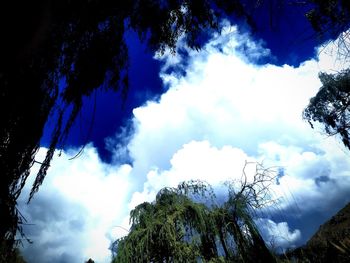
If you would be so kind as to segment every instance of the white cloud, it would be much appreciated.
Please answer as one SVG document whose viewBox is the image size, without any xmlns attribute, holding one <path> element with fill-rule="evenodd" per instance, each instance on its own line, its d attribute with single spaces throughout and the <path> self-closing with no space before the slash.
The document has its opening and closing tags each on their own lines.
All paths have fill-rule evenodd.
<svg viewBox="0 0 350 263">
<path fill-rule="evenodd" d="M 342 203 L 348 199 L 347 196 L 350 190 L 350 175 L 349 170 L 350 166 L 349 155 L 342 146 L 335 141 L 334 138 L 323 138 L 315 134 L 319 139 L 318 145 L 308 149 L 307 146 L 303 148 L 290 145 L 287 146 L 272 142 L 265 143 L 260 145 L 260 153 L 265 159 L 267 163 L 278 165 L 283 169 L 283 175 L 279 179 L 279 184 L 272 187 L 271 189 L 274 193 L 276 198 L 282 198 L 281 206 L 285 208 L 296 203 L 301 204 L 298 212 L 303 212 L 319 210 L 327 210 L 336 200 L 343 199 Z"/>
<path fill-rule="evenodd" d="M 21 211 L 31 225 L 24 228 L 28 238 L 32 240 L 33 244 L 24 243 L 23 253 L 29 262 L 68 262 L 82 262 L 90 257 L 99 262 L 108 262 L 110 258 L 109 244 L 117 237 L 113 233 L 114 229 L 123 218 L 128 211 L 125 205 L 129 191 L 129 180 L 128 175 L 131 169 L 130 165 L 123 165 L 119 167 L 114 167 L 101 162 L 96 151 L 91 145 L 87 145 L 82 156 L 71 161 L 68 159 L 75 155 L 76 151 L 65 153 L 60 157 L 55 156 L 49 169 L 47 177 L 39 191 L 29 205 L 25 204 L 37 167 L 33 168 L 32 174 L 19 200 Z M 44 157 L 45 149 L 41 149 L 36 157 L 39 161 Z"/>
<path fill-rule="evenodd" d="M 334 212 L 349 200 L 348 196 L 350 185 L 348 167 L 350 163 L 344 148 L 333 138 L 326 139 L 302 120 L 302 112 L 321 85 L 317 75 L 319 71 L 337 70 L 347 65 L 336 62 L 334 57 L 321 52 L 318 59 L 306 61 L 298 67 L 268 65 L 258 66 L 253 63 L 251 53 L 256 60 L 257 53 L 265 55 L 270 52 L 258 44 L 246 44 L 245 54 L 242 53 L 241 44 L 252 43 L 248 35 L 240 35 L 234 27 L 228 27 L 224 36 L 216 36 L 199 52 L 188 51 L 188 58 L 185 76 L 180 76 L 176 73 L 169 72 L 168 67 L 182 58 L 172 58 L 166 55 L 162 58 L 166 63 L 161 75 L 170 90 L 161 96 L 159 102 L 151 102 L 134 110 L 134 122 L 136 131 L 128 147 L 135 161 L 133 173 L 143 182 L 129 204 L 131 208 L 141 201 L 151 201 L 162 186 L 174 186 L 180 181 L 198 178 L 215 184 L 239 176 L 245 159 L 262 160 L 266 166 L 280 166 L 281 173 L 276 185 L 271 189 L 280 202 L 278 206 L 285 212 L 299 204 L 298 214 L 300 218 L 311 211 L 321 211 L 329 216 L 332 206 Z M 281 241 L 281 246 L 288 244 Z M 240 153 L 234 156 L 233 152 Z"/>
<path fill-rule="evenodd" d="M 100 262 L 109 262 L 108 246 L 111 239 L 124 234 L 128 224 L 128 211 L 141 202 L 153 200 L 157 191 L 164 186 L 175 186 L 183 180 L 200 179 L 216 185 L 227 180 L 239 179 L 245 162 L 251 160 L 263 161 L 266 166 L 281 166 L 277 184 L 271 189 L 275 197 L 280 197 L 277 210 L 269 210 L 270 217 L 263 216 L 261 220 L 266 223 L 265 232 L 266 236 L 276 236 L 277 232 L 288 239 L 276 238 L 277 246 L 286 247 L 305 240 L 310 234 L 306 229 L 316 230 L 323 217 L 315 216 L 310 220 L 296 222 L 294 217 L 301 219 L 316 212 L 324 213 L 327 218 L 349 200 L 350 184 L 350 156 L 334 138 L 326 139 L 302 120 L 302 110 L 321 85 L 317 75 L 320 70 L 329 70 L 334 64 L 332 58 L 322 53 L 318 60 L 307 61 L 296 68 L 286 65 L 280 67 L 272 65 L 257 66 L 253 63 L 261 56 L 269 55 L 269 50 L 263 49 L 262 44 L 251 41 L 247 34 L 241 35 L 236 28 L 228 25 L 223 36 L 215 36 L 200 52 L 188 51 L 187 65 L 181 65 L 187 74 L 183 77 L 169 69 L 184 60 L 180 56 L 172 57 L 167 54 L 161 58 L 165 64 L 161 74 L 164 84 L 169 86 L 169 90 L 156 102 L 149 102 L 133 111 L 134 131 L 127 146 L 127 151 L 117 151 L 116 156 L 122 152 L 129 152 L 133 160 L 132 167 L 128 165 L 105 164 L 99 159 L 95 149 L 91 146 L 86 147 L 84 155 L 72 162 L 67 159 L 75 153 L 63 153 L 62 158 L 55 158 L 43 185 L 28 208 L 21 203 L 21 208 L 30 223 L 36 223 L 35 227 L 26 227 L 29 236 L 35 243 L 24 248 L 24 254 L 31 258 L 30 262 L 52 262 L 51 258 L 80 263 L 89 256 Z M 288 220 L 276 220 L 275 215 L 282 212 Z M 113 139 L 108 139 L 109 148 L 113 148 Z M 23 196 L 28 193 L 28 184 Z M 37 253 L 46 252 L 45 257 Z"/>
<path fill-rule="evenodd" d="M 305 142 L 304 134 L 308 134 L 311 142 L 314 136 L 309 132 L 309 128 L 301 119 L 301 111 L 307 104 L 309 99 L 316 91 L 320 84 L 317 75 L 318 70 L 316 61 L 311 61 L 296 69 L 288 66 L 280 67 L 271 65 L 259 66 L 248 64 L 240 59 L 236 50 L 227 48 L 226 42 L 219 44 L 217 39 L 214 43 L 210 42 L 203 51 L 191 54 L 186 77 L 178 78 L 170 83 L 170 90 L 163 95 L 158 103 L 150 102 L 146 106 L 134 109 L 136 132 L 129 146 L 130 151 L 135 161 L 135 167 L 139 167 L 139 176 L 146 175 L 148 170 L 154 166 L 162 169 L 169 168 L 169 161 L 174 153 L 185 144 L 192 140 L 209 140 L 211 144 L 220 147 L 226 145 L 231 145 L 242 149 L 249 154 L 256 154 L 258 144 L 265 141 L 276 140 L 284 142 L 292 140 Z M 220 45 L 227 49 L 227 53 L 221 53 Z M 232 32 L 230 41 L 237 41 Z M 163 79 L 169 79 L 169 75 L 163 75 Z"/>
<path fill-rule="evenodd" d="M 291 231 L 290 230 L 287 222 L 283 222 L 277 223 L 269 219 L 264 219 L 260 218 L 256 222 L 263 237 L 266 243 L 273 249 L 278 252 L 285 251 L 286 249 L 294 247 L 295 242 L 301 238 L 301 233 L 298 229 Z"/>
<path fill-rule="evenodd" d="M 214 187 L 219 187 L 227 181 L 230 180 L 240 180 L 245 162 L 248 161 L 256 161 L 256 160 L 248 156 L 240 149 L 234 148 L 230 146 L 225 146 L 220 149 L 211 146 L 208 141 L 203 141 L 199 142 L 195 141 L 191 141 L 190 143 L 184 145 L 183 148 L 176 152 L 170 161 L 171 165 L 171 169 L 162 171 L 155 169 L 150 171 L 147 175 L 147 180 L 144 185 L 142 192 L 135 192 L 129 206 L 132 210 L 137 204 L 147 201 L 150 202 L 154 200 L 157 193 L 162 187 L 175 187 L 181 182 L 189 180 L 202 180 L 207 182 Z"/>
<path fill-rule="evenodd" d="M 339 36 L 336 40 L 327 42 L 319 47 L 317 51 L 320 68 L 320 71 L 325 71 L 331 73 L 336 73 L 343 69 L 348 68 L 350 64 L 349 49 L 350 44 L 349 40 L 349 36 L 350 30 L 347 30 L 339 35 Z"/>
</svg>

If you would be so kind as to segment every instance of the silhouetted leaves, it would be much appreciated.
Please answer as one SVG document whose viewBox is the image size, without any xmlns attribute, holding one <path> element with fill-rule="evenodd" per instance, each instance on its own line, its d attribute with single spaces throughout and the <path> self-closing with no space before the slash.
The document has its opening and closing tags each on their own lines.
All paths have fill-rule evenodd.
<svg viewBox="0 0 350 263">
<path fill-rule="evenodd" d="M 349 135 L 350 129 L 350 68 L 337 74 L 332 74 L 320 73 L 319 77 L 323 85 L 318 92 L 315 97 L 311 98 L 310 103 L 304 111 L 303 116 L 310 124 L 313 128 L 313 122 L 318 122 L 324 125 L 326 133 L 331 136 L 336 135 L 340 135 L 342 141 L 346 147 L 350 150 L 350 139 Z"/>
<path fill-rule="evenodd" d="M 44 179 L 55 149 L 64 147 L 67 136 L 82 106 L 83 97 L 91 95 L 94 91 L 101 88 L 119 90 L 124 98 L 128 88 L 128 50 L 125 40 L 125 31 L 134 29 L 152 51 L 163 51 L 167 48 L 174 50 L 179 37 L 185 34 L 184 40 L 192 48 L 201 47 L 200 36 L 209 28 L 218 30 L 218 12 L 212 10 L 213 5 L 227 7 L 220 1 L 198 0 L 194 1 L 176 0 L 156 1 L 74 0 L 58 0 L 18 1 L 14 0 L 0 6 L 0 30 L 1 34 L 0 51 L 0 124 L 0 213 L 1 217 L 0 236 L 11 250 L 20 218 L 15 208 L 18 197 L 25 183 L 32 165 L 36 162 L 42 164 L 31 191 L 30 198 L 38 190 Z M 58 116 L 56 126 L 53 130 L 52 139 L 45 160 L 34 160 L 48 116 Z M 221 9 L 221 14 L 229 15 L 240 10 L 232 8 L 228 10 Z"/>
<path fill-rule="evenodd" d="M 30 198 L 38 190 L 44 179 L 55 149 L 64 147 L 67 136 L 81 109 L 84 96 L 89 96 L 98 89 L 112 89 L 120 92 L 124 99 L 128 88 L 128 67 L 129 63 L 128 50 L 125 39 L 125 31 L 134 30 L 151 50 L 163 52 L 168 48 L 174 52 L 177 41 L 181 35 L 189 47 L 197 49 L 202 44 L 202 37 L 209 30 L 219 30 L 219 18 L 235 15 L 245 17 L 251 24 L 251 19 L 245 9 L 244 1 L 230 0 L 158 0 L 139 0 L 127 1 L 105 0 L 49 0 L 23 1 L 13 0 L 0 4 L 0 30 L 1 34 L 0 49 L 0 174 L 0 213 L 1 217 L 0 234 L 0 242 L 6 243 L 9 249 L 13 246 L 20 216 L 15 208 L 18 197 L 29 175 L 30 169 L 35 162 L 42 164 L 31 191 Z M 334 0 L 322 1 L 314 0 L 315 8 L 308 16 L 315 27 L 321 22 L 320 30 L 325 32 L 331 26 L 336 33 L 349 24 L 349 3 L 345 0 Z M 45 124 L 50 116 L 58 116 L 56 126 L 53 130 L 52 139 L 45 160 L 35 160 Z"/>
<path fill-rule="evenodd" d="M 346 0 L 310 0 L 311 4 L 313 5 L 313 9 L 306 14 L 306 15 L 309 20 L 315 31 L 319 33 L 320 37 L 325 38 L 330 37 L 337 37 L 341 33 L 349 28 L 350 24 L 350 2 Z"/>
</svg>

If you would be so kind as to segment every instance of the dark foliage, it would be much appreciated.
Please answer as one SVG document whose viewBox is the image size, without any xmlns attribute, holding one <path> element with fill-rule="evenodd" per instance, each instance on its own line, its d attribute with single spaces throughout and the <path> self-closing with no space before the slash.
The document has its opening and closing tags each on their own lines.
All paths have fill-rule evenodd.
<svg viewBox="0 0 350 263">
<path fill-rule="evenodd" d="M 332 74 L 320 73 L 319 77 L 323 85 L 315 96 L 311 99 L 309 104 L 303 113 L 303 116 L 310 124 L 313 128 L 313 122 L 318 122 L 325 126 L 325 130 L 328 135 L 340 135 L 342 141 L 346 147 L 350 150 L 350 97 L 350 68 L 337 74 Z"/>
<path fill-rule="evenodd" d="M 0 4 L 0 30 L 1 34 L 0 49 L 0 199 L 0 241 L 3 245 L 4 251 L 11 251 L 14 245 L 16 231 L 20 229 L 22 217 L 16 207 L 17 199 L 23 188 L 32 166 L 35 162 L 41 163 L 41 167 L 32 188 L 30 199 L 37 192 L 45 177 L 55 150 L 63 147 L 69 131 L 80 111 L 84 97 L 92 94 L 98 89 L 113 89 L 119 91 L 122 96 L 126 96 L 128 85 L 128 49 L 123 34 L 128 30 L 134 30 L 147 44 L 150 49 L 163 51 L 167 48 L 174 50 L 179 35 L 185 34 L 185 42 L 192 48 L 199 48 L 201 44 L 201 36 L 208 28 L 219 29 L 218 18 L 228 16 L 243 16 L 250 20 L 242 1 L 234 0 L 195 0 L 191 1 L 181 0 L 137 0 L 123 1 L 101 0 L 47 0 L 25 1 L 5 1 Z M 35 160 L 35 155 L 39 148 L 39 142 L 47 119 L 52 115 L 59 116 L 45 160 Z M 346 0 L 339 2 L 345 7 L 349 7 Z M 316 5 L 323 6 L 322 1 L 315 1 Z M 348 12 L 341 16 L 346 20 Z M 5 263 L 12 260 L 4 258 Z"/>
<path fill-rule="evenodd" d="M 35 157 L 46 121 L 52 115 L 59 116 L 45 160 L 39 160 L 41 165 L 30 195 L 30 200 L 43 182 L 56 148 L 62 148 L 69 132 L 82 106 L 83 97 L 91 95 L 97 89 L 118 89 L 124 97 L 128 87 L 128 50 L 124 37 L 126 30 L 135 30 L 152 50 L 164 51 L 167 47 L 173 49 L 180 34 L 186 34 L 185 41 L 192 48 L 200 47 L 200 36 L 207 28 L 218 29 L 218 14 L 232 15 L 234 13 L 241 14 L 242 9 L 238 1 L 216 1 L 198 0 L 194 1 L 176 0 L 155 1 L 151 0 L 140 1 L 78 0 L 39 0 L 37 1 L 6 1 L 0 5 L 0 30 L 1 34 L 0 51 L 0 124 L 0 214 L 1 218 L 0 235 L 0 242 L 4 244 L 4 251 L 10 251 L 14 244 L 16 231 L 21 229 L 19 223 L 23 220 L 16 208 L 16 202 L 29 174 L 30 167 L 36 162 Z"/>
<path fill-rule="evenodd" d="M 320 226 L 318 230 L 304 246 L 298 248 L 288 252 L 283 256 L 294 261 L 292 262 L 337 262 L 341 263 L 349 262 L 350 258 L 350 240 L 349 236 L 350 232 L 350 204 L 348 204 L 335 215 L 322 225 Z"/>
<path fill-rule="evenodd" d="M 307 17 L 312 25 L 316 32 L 318 32 L 320 37 L 326 39 L 326 40 L 330 37 L 336 37 L 345 30 L 349 29 L 350 25 L 350 2 L 347 0 L 310 0 L 311 4 L 313 5 L 313 9 L 307 13 Z"/>
<path fill-rule="evenodd" d="M 349 111 L 350 79 L 350 68 L 337 74 L 332 74 L 320 73 L 319 77 L 323 85 L 315 96 L 311 99 L 309 104 L 303 113 L 303 117 L 313 126 L 312 122 L 318 122 L 324 125 L 326 133 L 331 136 L 336 135 L 340 135 L 342 141 L 346 147 L 350 150 L 350 143 L 349 130 L 350 126 Z M 322 40 L 330 38 L 339 38 L 337 52 L 338 59 L 346 61 L 350 56 L 350 44 L 349 31 L 345 31 L 350 28 L 350 2 L 346 0 L 312 0 L 314 7 L 307 15 L 308 18 L 316 32 Z"/>
</svg>

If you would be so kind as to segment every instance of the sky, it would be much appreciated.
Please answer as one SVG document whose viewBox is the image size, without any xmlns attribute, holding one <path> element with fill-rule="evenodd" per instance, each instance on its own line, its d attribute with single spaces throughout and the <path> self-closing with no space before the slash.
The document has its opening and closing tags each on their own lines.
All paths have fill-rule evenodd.
<svg viewBox="0 0 350 263">
<path fill-rule="evenodd" d="M 98 144 L 93 140 L 87 144 L 82 155 L 78 158 L 68 160 L 79 151 L 79 145 L 73 145 L 54 157 L 45 180 L 39 191 L 29 205 L 25 204 L 38 166 L 34 167 L 18 202 L 20 210 L 29 223 L 23 227 L 32 244 L 24 243 L 21 251 L 28 262 L 82 262 L 92 257 L 97 262 L 109 262 L 111 257 L 109 246 L 111 242 L 127 233 L 130 210 L 143 201 L 153 201 L 157 192 L 165 186 L 174 186 L 183 181 L 193 179 L 205 180 L 221 193 L 223 183 L 229 181 L 239 184 L 245 162 L 253 162 L 247 168 L 248 179 L 253 176 L 255 161 L 275 169 L 277 178 L 270 187 L 270 194 L 274 204 L 261 210 L 255 219 L 264 238 L 276 250 L 297 246 L 305 243 L 324 221 L 350 201 L 350 154 L 342 145 L 339 139 L 326 136 L 318 125 L 314 130 L 302 118 L 302 111 L 321 85 L 318 76 L 319 71 L 335 72 L 349 65 L 337 57 L 332 43 L 313 50 L 312 55 L 303 56 L 303 61 L 287 63 L 288 59 L 283 63 L 264 40 L 250 37 L 249 31 L 239 29 L 223 20 L 224 29 L 221 35 L 213 34 L 201 51 L 188 50 L 180 38 L 177 55 L 165 54 L 161 56 L 153 54 L 155 68 L 159 66 L 155 79 L 159 79 L 161 88 L 144 96 L 148 98 L 138 106 L 133 107 L 130 118 L 125 118 L 124 127 L 114 126 L 114 134 L 101 136 Z M 35 159 L 41 161 L 46 154 L 43 146 Z M 111 154 L 107 159 L 101 152 L 101 140 L 105 145 L 105 150 Z M 105 129 L 96 123 L 96 129 Z M 149 80 L 148 85 L 152 85 L 154 80 Z"/>
<path fill-rule="evenodd" d="M 166 91 L 167 87 L 163 85 L 162 80 L 159 75 L 162 66 L 162 62 L 153 58 L 154 54 L 138 37 L 134 31 L 129 30 L 124 34 L 128 47 L 130 63 L 128 72 L 129 76 L 129 88 L 128 95 L 125 101 L 122 100 L 120 94 L 113 91 L 104 91 L 100 90 L 96 92 L 96 97 L 84 98 L 84 106 L 67 139 L 67 148 L 80 146 L 90 141 L 94 143 L 102 160 L 109 163 L 113 154 L 105 145 L 105 139 L 112 136 L 117 132 L 121 132 L 122 127 L 128 126 L 130 120 L 133 116 L 133 109 L 143 105 L 146 101 L 158 99 L 160 95 Z M 250 25 L 240 19 L 228 17 L 233 24 L 238 24 L 242 32 L 253 32 L 255 42 L 263 41 L 265 47 L 271 50 L 270 56 L 262 56 L 254 62 L 258 64 L 272 63 L 277 66 L 285 64 L 296 66 L 308 59 L 314 57 L 314 49 L 316 45 L 320 44 L 305 15 L 309 7 L 303 4 L 290 5 L 281 3 L 277 4 L 273 0 L 260 2 L 258 9 L 254 1 L 245 1 L 245 8 L 250 12 L 255 23 Z M 49 121 L 40 144 L 45 147 L 50 146 L 51 134 L 57 119 Z M 241 53 L 247 53 L 247 45 L 240 45 Z M 176 70 L 180 73 L 185 73 L 179 68 L 172 67 L 168 70 Z M 182 62 L 186 63 L 187 59 L 183 58 Z M 92 130 L 91 123 L 93 119 Z"/>
</svg>

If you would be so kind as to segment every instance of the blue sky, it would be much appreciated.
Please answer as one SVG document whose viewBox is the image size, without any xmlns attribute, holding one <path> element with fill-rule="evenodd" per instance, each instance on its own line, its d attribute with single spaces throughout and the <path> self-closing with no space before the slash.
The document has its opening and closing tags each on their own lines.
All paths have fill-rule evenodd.
<svg viewBox="0 0 350 263">
<path fill-rule="evenodd" d="M 200 52 L 188 50 L 180 39 L 178 46 L 179 52 L 174 56 L 167 53 L 162 56 L 155 54 L 143 55 L 141 46 L 133 51 L 143 64 L 135 65 L 134 85 L 149 87 L 144 94 L 130 94 L 130 116 L 127 112 L 113 115 L 113 110 L 120 106 L 107 106 L 107 101 L 114 99 L 111 94 L 100 97 L 99 108 L 95 128 L 96 132 L 80 157 L 73 160 L 68 159 L 77 153 L 80 145 L 70 145 L 61 156 L 55 156 L 46 178 L 40 190 L 29 205 L 25 203 L 31 183 L 27 184 L 19 200 L 21 211 L 31 225 L 25 226 L 25 231 L 34 244 L 25 243 L 22 251 L 28 262 L 81 262 L 91 257 L 98 262 L 107 262 L 111 259 L 108 247 L 111 241 L 127 233 L 129 211 L 141 202 L 154 200 L 155 194 L 164 186 L 175 186 L 184 180 L 197 179 L 205 180 L 220 190 L 220 185 L 227 180 L 239 181 L 245 161 L 262 162 L 267 167 L 276 167 L 280 177 L 271 187 L 271 198 L 276 201 L 274 205 L 263 209 L 256 220 L 266 240 L 277 249 L 291 247 L 304 243 L 320 224 L 349 201 L 350 187 L 350 164 L 349 153 L 336 138 L 324 136 L 320 126 L 313 130 L 302 118 L 302 111 L 321 85 L 317 75 L 319 71 L 334 72 L 348 66 L 347 62 L 337 58 L 333 44 L 314 49 L 312 43 L 306 48 L 312 50 L 299 57 L 297 52 L 291 58 L 275 55 L 286 52 L 287 48 L 280 45 L 276 51 L 273 44 L 257 38 L 224 20 L 224 29 L 221 35 L 213 34 Z M 37 161 L 45 157 L 45 147 L 38 152 Z M 254 165 L 249 165 L 247 172 L 249 179 L 253 175 Z M 38 167 L 34 166 L 29 182 L 34 181 L 33 176 Z M 146 61 L 153 65 L 149 72 Z M 119 128 L 121 118 L 125 128 Z M 295 50 L 303 50 L 301 46 L 296 45 Z"/>
<path fill-rule="evenodd" d="M 162 82 L 158 74 L 162 66 L 162 62 L 153 58 L 154 54 L 139 39 L 136 33 L 129 30 L 125 35 L 128 45 L 130 60 L 129 76 L 130 82 L 128 95 L 126 101 L 122 101 L 120 93 L 109 91 L 97 91 L 96 96 L 96 111 L 93 121 L 93 128 L 89 134 L 95 100 L 95 95 L 85 99 L 83 109 L 67 140 L 67 148 L 80 146 L 87 142 L 92 141 L 97 148 L 100 156 L 105 162 L 110 162 L 112 153 L 106 148 L 105 139 L 120 131 L 121 127 L 127 126 L 129 121 L 132 117 L 132 110 L 151 99 L 156 99 L 168 88 Z M 304 14 L 308 11 L 309 6 L 300 4 L 301 5 L 275 4 L 269 5 L 269 1 L 262 1 L 257 8 L 253 2 L 248 1 L 245 6 L 251 13 L 255 23 L 252 28 L 242 21 L 233 18 L 232 23 L 239 23 L 240 31 L 245 32 L 255 31 L 252 37 L 258 42 L 263 41 L 263 46 L 271 51 L 269 56 L 261 56 L 253 62 L 259 64 L 272 63 L 276 65 L 288 64 L 293 66 L 297 66 L 304 61 L 315 56 L 314 49 L 319 42 Z M 42 146 L 46 147 L 50 144 L 52 125 L 54 121 L 48 123 L 47 131 L 44 135 L 41 142 Z M 240 50 L 244 55 L 248 50 L 246 45 L 240 45 Z M 184 73 L 178 67 L 168 69 Z M 185 65 L 186 61 L 184 57 L 181 64 Z"/>
</svg>

